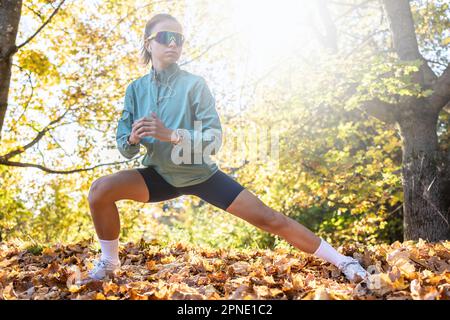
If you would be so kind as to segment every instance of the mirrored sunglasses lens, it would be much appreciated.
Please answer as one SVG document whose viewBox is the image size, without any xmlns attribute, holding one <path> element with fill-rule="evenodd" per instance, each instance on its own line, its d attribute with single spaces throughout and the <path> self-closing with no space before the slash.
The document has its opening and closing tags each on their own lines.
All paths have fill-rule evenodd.
<svg viewBox="0 0 450 320">
<path fill-rule="evenodd" d="M 172 32 L 159 32 L 157 35 L 156 39 L 159 43 L 167 45 L 169 45 L 172 40 L 174 40 L 177 46 L 181 46 L 183 43 L 183 37 L 181 34 Z"/>
</svg>

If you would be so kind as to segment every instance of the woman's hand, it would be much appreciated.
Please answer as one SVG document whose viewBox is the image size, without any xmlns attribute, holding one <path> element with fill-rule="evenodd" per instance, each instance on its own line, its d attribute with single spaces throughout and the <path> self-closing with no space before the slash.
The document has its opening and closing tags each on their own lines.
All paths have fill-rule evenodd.
<svg viewBox="0 0 450 320">
<path fill-rule="evenodd" d="M 139 143 L 142 138 L 146 136 L 151 136 L 161 141 L 171 142 L 175 135 L 173 135 L 173 130 L 166 128 L 160 119 L 156 115 L 153 111 L 150 118 L 145 117 L 133 123 L 132 127 L 132 131 L 129 139 L 131 144 Z"/>
</svg>

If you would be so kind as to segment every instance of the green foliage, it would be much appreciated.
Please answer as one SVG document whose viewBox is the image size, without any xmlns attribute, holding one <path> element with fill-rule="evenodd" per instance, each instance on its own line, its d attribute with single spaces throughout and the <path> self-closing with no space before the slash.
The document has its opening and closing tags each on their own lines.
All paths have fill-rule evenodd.
<svg viewBox="0 0 450 320">
<path fill-rule="evenodd" d="M 275 236 L 255 227 L 245 221 L 200 200 L 200 204 L 196 204 L 199 199 L 191 198 L 193 204 L 189 206 L 184 210 L 177 213 L 167 213 L 160 218 L 161 224 L 161 228 L 156 236 L 165 244 L 180 242 L 190 243 L 210 248 L 219 248 L 223 247 L 236 248 L 273 248 L 275 243 Z"/>
<path fill-rule="evenodd" d="M 235 129 L 238 133 L 253 123 L 257 123 L 261 131 L 271 128 L 279 131 L 279 167 L 274 169 L 270 161 L 252 161 L 238 171 L 238 180 L 248 188 L 261 197 L 266 204 L 298 221 L 334 243 L 353 241 L 370 243 L 385 242 L 402 238 L 401 211 L 403 195 L 400 175 L 401 161 L 401 143 L 395 128 L 384 124 L 353 108 L 348 109 L 342 107 L 349 98 L 346 90 L 347 82 L 358 77 L 341 60 L 328 58 L 323 61 L 322 71 L 311 75 L 308 83 L 304 83 L 301 76 L 293 81 L 301 90 L 280 102 L 279 94 L 267 95 L 263 102 L 252 107 L 239 120 L 233 119 L 233 123 L 245 123 Z M 330 65 L 335 72 L 342 73 L 346 72 L 345 79 L 336 79 L 327 75 Z M 324 81 L 335 90 L 323 93 Z M 417 67 L 404 66 L 406 75 Z M 378 75 L 365 75 L 365 79 L 379 79 Z M 367 82 L 363 88 L 371 88 L 379 85 Z M 398 88 L 392 88 L 393 92 L 399 92 Z M 233 154 L 227 149 L 226 154 Z"/>
<path fill-rule="evenodd" d="M 8 171 L 6 167 L 0 165 L 0 185 L 2 186 L 0 189 L 0 242 L 14 237 L 18 237 L 22 235 L 24 231 L 28 229 L 28 223 L 33 215 L 31 211 L 26 208 L 22 200 L 20 200 L 14 190 L 14 189 L 7 188 L 8 181 L 13 181 L 15 180 L 13 172 Z"/>
<path fill-rule="evenodd" d="M 52 64 L 48 58 L 44 53 L 37 50 L 24 50 L 19 52 L 18 61 L 21 67 L 22 68 L 29 71 L 33 73 L 41 79 L 45 85 L 50 85 L 59 83 L 61 79 L 57 70 L 56 66 Z"/>
<path fill-rule="evenodd" d="M 42 245 L 36 244 L 32 244 L 26 248 L 26 250 L 34 255 L 40 255 L 42 252 L 44 248 Z"/>
<path fill-rule="evenodd" d="M 52 181 L 47 187 L 51 189 L 50 199 L 38 208 L 39 213 L 30 223 L 33 231 L 31 235 L 33 238 L 44 243 L 71 241 L 75 241 L 87 236 L 86 230 L 90 229 L 92 224 L 90 216 L 88 212 L 81 212 L 71 207 L 70 191 L 66 187 L 61 179 L 58 183 Z"/>
<path fill-rule="evenodd" d="M 234 172 L 233 177 L 274 209 L 296 220 L 335 244 L 354 241 L 367 243 L 390 242 L 402 239 L 401 142 L 395 128 L 371 118 L 360 110 L 361 103 L 372 98 L 394 103 L 403 99 L 428 97 L 431 91 L 411 82 L 413 75 L 421 66 L 421 61 L 401 62 L 393 55 L 387 26 L 375 27 L 372 22 L 378 19 L 373 8 L 369 15 L 343 23 L 347 30 L 352 30 L 351 45 L 338 56 L 306 49 L 261 79 L 256 75 L 245 74 L 238 107 L 236 95 L 224 85 L 217 90 L 226 92 L 224 99 L 218 95 L 218 105 L 224 127 L 236 138 L 252 136 L 250 129 L 278 133 L 280 148 L 278 166 L 270 159 L 252 159 L 245 165 L 236 161 L 242 154 L 253 155 L 252 145 L 248 139 L 237 150 L 224 145 L 219 157 L 221 169 Z M 27 162 L 43 163 L 50 168 L 73 168 L 90 167 L 105 162 L 105 154 L 115 147 L 113 134 L 126 85 L 147 70 L 137 65 L 138 49 L 145 18 L 155 12 L 155 5 L 134 1 L 109 1 L 95 10 L 81 2 L 73 2 L 62 8 L 47 27 L 15 55 L 10 99 L 0 146 L 0 156 L 35 138 L 37 130 L 69 109 L 63 125 L 46 132 L 36 151 L 27 150 Z M 0 166 L 0 241 L 21 238 L 32 242 L 28 250 L 38 255 L 47 243 L 78 241 L 95 235 L 87 198 L 92 181 L 98 177 L 140 165 L 136 163 L 118 164 L 72 175 L 38 175 L 34 182 L 25 187 L 22 178 L 27 172 Z M 282 239 L 263 231 L 236 217 L 188 196 L 180 207 L 171 201 L 167 211 L 160 211 L 162 204 L 143 204 L 122 200 L 118 206 L 121 218 L 121 241 L 138 241 L 141 237 L 159 239 L 166 244 L 180 241 L 208 247 L 263 248 L 293 248 Z M 437 69 L 448 63 L 448 49 L 439 47 L 448 44 L 449 3 L 438 1 L 412 1 L 412 6 L 420 49 Z M 210 30 L 198 23 L 187 27 L 195 35 L 185 50 L 186 61 L 199 59 L 185 69 L 196 72 L 191 66 L 196 63 L 233 69 L 228 63 L 236 59 L 238 72 L 242 71 L 242 49 L 237 41 L 221 43 L 221 50 L 204 50 L 210 39 Z M 41 0 L 23 7 L 23 20 L 39 26 L 54 9 L 55 1 Z M 437 129 L 440 142 L 445 151 L 450 150 L 449 113 L 441 113 Z M 167 11 L 184 16 L 185 5 L 174 1 Z M 218 82 L 236 81 L 241 75 L 222 73 Z M 66 136 L 75 141 L 73 154 L 66 152 Z M 201 31 L 207 35 L 207 42 L 195 43 Z M 77 124 L 77 130 L 64 131 L 71 122 Z M 357 39 L 367 39 L 367 35 L 376 35 L 369 41 L 356 44 Z M 27 34 L 20 28 L 19 37 L 26 38 Z M 226 104 L 234 105 L 236 110 L 224 108 Z M 198 11 L 193 16 L 208 16 Z"/>
</svg>

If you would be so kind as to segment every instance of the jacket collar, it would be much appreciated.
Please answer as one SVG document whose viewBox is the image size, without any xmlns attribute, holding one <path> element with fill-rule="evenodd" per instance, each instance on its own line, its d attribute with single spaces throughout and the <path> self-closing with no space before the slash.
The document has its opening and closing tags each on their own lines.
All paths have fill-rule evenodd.
<svg viewBox="0 0 450 320">
<path fill-rule="evenodd" d="M 150 72 L 150 77 L 151 81 L 158 81 L 164 83 L 166 83 L 172 80 L 176 77 L 176 73 L 181 69 L 175 61 L 164 69 L 159 71 L 159 72 L 156 71 L 152 65 Z"/>
</svg>

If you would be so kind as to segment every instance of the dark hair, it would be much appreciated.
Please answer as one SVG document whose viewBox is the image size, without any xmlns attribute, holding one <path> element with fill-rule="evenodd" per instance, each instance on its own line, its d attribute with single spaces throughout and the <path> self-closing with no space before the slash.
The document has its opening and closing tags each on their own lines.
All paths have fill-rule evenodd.
<svg viewBox="0 0 450 320">
<path fill-rule="evenodd" d="M 178 23 L 181 25 L 177 19 L 171 15 L 169 14 L 155 14 L 151 19 L 147 21 L 145 28 L 143 40 L 143 44 L 141 48 L 141 52 L 140 56 L 141 60 L 141 63 L 146 66 L 152 59 L 151 53 L 147 50 L 145 46 L 146 40 L 151 34 L 154 27 L 160 22 L 168 19 Z"/>
</svg>

